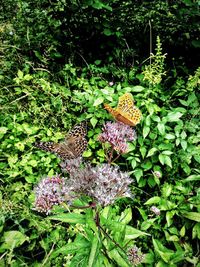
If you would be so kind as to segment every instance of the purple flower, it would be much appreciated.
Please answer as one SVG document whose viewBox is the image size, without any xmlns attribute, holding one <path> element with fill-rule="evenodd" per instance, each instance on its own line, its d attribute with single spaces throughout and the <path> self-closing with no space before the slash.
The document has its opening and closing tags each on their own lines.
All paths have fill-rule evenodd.
<svg viewBox="0 0 200 267">
<path fill-rule="evenodd" d="M 120 171 L 118 166 L 112 166 L 108 164 L 105 164 L 94 167 L 92 170 L 95 175 L 95 177 L 94 186 L 89 189 L 88 194 L 96 200 L 100 205 L 105 206 L 112 204 L 113 204 L 116 199 L 122 197 L 132 197 L 131 193 L 128 187 L 131 182 L 132 184 L 132 181 L 127 173 L 123 172 Z"/>
<path fill-rule="evenodd" d="M 153 172 L 152 172 L 155 177 L 160 178 L 161 178 L 161 173 L 159 171 L 155 171 Z"/>
<path fill-rule="evenodd" d="M 144 259 L 144 255 L 142 254 L 141 249 L 140 249 L 136 246 L 133 247 L 129 249 L 127 255 L 128 253 L 128 258 L 131 263 L 136 266 L 137 265 L 139 265 Z"/>
<path fill-rule="evenodd" d="M 41 180 L 38 185 L 35 189 L 36 198 L 35 205 L 35 209 L 40 212 L 50 213 L 50 212 L 54 205 L 58 205 L 66 201 L 70 204 L 73 199 L 78 197 L 83 194 L 88 196 L 92 198 L 95 202 L 102 206 L 106 206 L 114 203 L 117 198 L 126 197 L 132 197 L 131 193 L 128 186 L 132 181 L 127 173 L 120 171 L 118 166 L 112 166 L 109 164 L 104 164 L 93 167 L 89 164 L 79 165 L 80 161 L 75 160 L 65 161 L 63 164 L 64 170 L 68 171 L 69 179 L 63 178 L 57 175 L 57 176 L 50 178 L 48 177 Z"/>
<path fill-rule="evenodd" d="M 128 125 L 125 124 L 121 122 L 107 122 L 103 127 L 103 131 L 99 136 L 98 138 L 100 142 L 104 143 L 108 142 L 114 149 L 115 150 L 120 154 L 126 153 L 128 150 L 128 146 L 127 141 L 132 141 L 136 140 L 136 134 L 133 128 L 132 128 Z"/>
<path fill-rule="evenodd" d="M 39 211 L 40 212 L 44 212 L 47 214 L 49 214 L 54 205 L 58 205 L 62 203 L 68 199 L 68 200 L 73 197 L 69 197 L 69 193 L 66 186 L 65 180 L 58 175 L 51 178 L 48 177 L 41 180 L 35 189 L 36 198 L 35 203 L 35 210 Z"/>
<path fill-rule="evenodd" d="M 160 214 L 160 208 L 159 210 L 156 206 L 152 206 L 150 209 L 155 215 L 159 216 Z"/>
</svg>

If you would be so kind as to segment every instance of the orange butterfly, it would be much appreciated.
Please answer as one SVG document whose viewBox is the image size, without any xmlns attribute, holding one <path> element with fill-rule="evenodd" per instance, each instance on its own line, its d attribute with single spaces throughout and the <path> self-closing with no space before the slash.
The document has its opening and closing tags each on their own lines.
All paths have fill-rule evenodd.
<svg viewBox="0 0 200 267">
<path fill-rule="evenodd" d="M 142 115 L 139 109 L 134 105 L 134 101 L 133 97 L 131 93 L 126 93 L 120 97 L 119 98 L 118 104 L 117 108 L 114 109 L 107 104 L 104 104 L 105 109 L 111 113 L 114 118 L 118 121 L 122 122 L 130 126 L 134 126 L 138 124 L 140 122 Z"/>
</svg>

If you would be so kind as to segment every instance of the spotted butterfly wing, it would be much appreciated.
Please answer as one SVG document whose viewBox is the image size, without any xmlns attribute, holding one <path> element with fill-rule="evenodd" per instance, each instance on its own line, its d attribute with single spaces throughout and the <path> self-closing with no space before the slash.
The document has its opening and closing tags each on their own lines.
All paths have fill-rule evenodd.
<svg viewBox="0 0 200 267">
<path fill-rule="evenodd" d="M 45 151 L 49 152 L 54 153 L 64 160 L 69 159 L 73 159 L 78 157 L 82 155 L 82 153 L 86 150 L 87 146 L 87 141 L 85 137 L 87 133 L 87 122 L 83 122 L 74 126 L 69 132 L 66 137 L 64 142 L 59 143 L 47 142 L 39 142 L 35 144 L 35 146 Z"/>
<path fill-rule="evenodd" d="M 104 105 L 105 109 L 109 111 L 117 121 L 123 122 L 123 123 L 131 126 L 135 126 L 136 125 L 140 122 L 141 118 L 141 113 L 140 111 L 134 104 L 133 96 L 129 93 L 126 93 L 120 97 L 119 96 L 119 100 L 118 105 L 116 109 L 114 109 L 107 104 Z"/>
</svg>

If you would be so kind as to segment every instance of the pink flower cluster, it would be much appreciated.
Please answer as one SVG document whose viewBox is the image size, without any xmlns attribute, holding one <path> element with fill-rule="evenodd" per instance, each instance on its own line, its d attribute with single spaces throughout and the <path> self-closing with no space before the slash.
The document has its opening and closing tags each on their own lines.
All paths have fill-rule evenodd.
<svg viewBox="0 0 200 267">
<path fill-rule="evenodd" d="M 98 138 L 100 142 L 104 143 L 108 142 L 114 149 L 116 151 L 120 154 L 123 154 L 127 152 L 128 150 L 128 146 L 127 142 L 136 140 L 136 134 L 135 130 L 128 125 L 125 124 L 121 122 L 107 122 L 103 127 L 103 131 L 99 136 L 99 138 Z"/>
<path fill-rule="evenodd" d="M 78 197 L 82 194 L 89 196 L 97 203 L 102 206 L 106 206 L 114 203 L 117 198 L 124 197 L 132 197 L 128 186 L 129 186 L 132 181 L 127 173 L 120 171 L 118 166 L 112 166 L 109 164 L 104 164 L 93 167 L 87 163 L 83 166 L 77 166 L 77 158 L 75 164 L 73 164 L 73 160 L 65 161 L 65 167 L 69 172 L 69 179 L 63 178 L 56 176 L 52 178 L 47 177 L 47 178 L 41 180 L 35 190 L 36 196 L 35 209 L 40 212 L 50 213 L 51 210 L 54 205 L 58 205 L 64 202 L 70 203 L 75 197 Z"/>
<path fill-rule="evenodd" d="M 43 213 L 49 214 L 54 205 L 58 205 L 65 201 L 68 197 L 67 197 L 69 193 L 67 188 L 65 179 L 60 177 L 59 175 L 58 175 L 51 178 L 47 177 L 47 178 L 42 179 L 35 189 L 36 200 L 35 201 L 35 209 L 40 212 L 45 212 Z"/>
</svg>

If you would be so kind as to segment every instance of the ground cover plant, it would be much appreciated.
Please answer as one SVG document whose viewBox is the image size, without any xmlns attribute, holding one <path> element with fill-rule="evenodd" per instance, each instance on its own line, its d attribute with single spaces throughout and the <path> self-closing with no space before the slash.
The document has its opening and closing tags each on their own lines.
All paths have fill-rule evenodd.
<svg viewBox="0 0 200 267">
<path fill-rule="evenodd" d="M 199 98 L 200 68 L 182 55 L 172 59 L 167 44 L 168 37 L 173 35 L 172 28 L 161 29 L 164 22 L 171 23 L 179 31 L 185 29 L 187 22 L 180 19 L 184 16 L 190 21 L 189 34 L 180 35 L 175 47 L 180 46 L 187 39 L 184 49 L 196 51 L 198 44 L 195 35 L 198 30 L 191 25 L 196 25 L 197 3 L 193 1 L 176 1 L 178 18 L 174 16 L 175 5 L 152 1 L 152 9 L 148 13 L 146 8 L 147 2 L 143 1 L 140 11 L 136 3 L 131 7 L 137 14 L 129 23 L 128 32 L 123 27 L 124 17 L 131 3 L 125 1 L 120 8 L 123 12 L 116 31 L 118 8 L 118 1 L 106 3 L 99 1 L 85 1 L 80 9 L 76 2 L 55 1 L 49 5 L 44 16 L 40 16 L 45 1 L 40 1 L 37 5 L 31 1 L 15 1 L 8 5 L 2 5 L 8 11 L 1 14 L 2 22 L 0 26 L 1 42 L 0 97 L 0 134 L 1 144 L 0 167 L 0 266 L 199 266 L 200 215 L 199 210 L 199 175 L 200 152 Z M 158 14 L 155 33 L 161 33 L 160 37 L 152 36 L 151 51 L 149 58 L 141 58 L 143 47 L 145 47 L 145 57 L 149 52 L 146 46 L 142 46 L 139 35 L 132 51 L 126 41 L 135 27 L 134 37 L 144 26 L 144 21 L 148 22 L 147 18 Z M 140 110 L 142 116 L 134 126 L 115 121 L 114 117 L 119 118 L 118 102 L 121 96 L 132 94 L 135 106 Z M 93 49 L 87 54 L 88 47 L 82 44 L 79 27 L 84 20 L 85 25 L 91 25 L 91 20 L 95 17 L 96 24 L 91 36 L 99 36 L 102 54 L 97 54 Z M 87 133 L 65 137 L 68 132 L 73 130 L 76 124 L 87 121 Z M 63 19 L 69 8 L 72 12 L 71 20 L 77 22 L 70 24 Z M 59 37 L 65 24 L 69 26 L 65 39 Z M 63 159 L 62 143 L 66 137 L 65 154 L 73 159 Z M 71 142 L 77 147 L 81 143 L 81 149 L 76 153 Z M 115 11 L 115 16 L 108 20 L 111 9 Z M 32 21 L 36 18 L 41 18 L 34 25 Z M 106 59 L 102 55 L 105 50 L 108 54 Z M 109 106 L 110 114 L 103 106 Z M 68 50 L 63 49 L 65 40 Z M 169 45 L 173 48 L 174 38 Z M 87 140 L 87 148 L 82 144 Z M 90 33 L 91 27 L 85 28 Z M 108 53 L 112 47 L 114 52 Z M 51 144 L 59 144 L 53 148 Z"/>
</svg>

